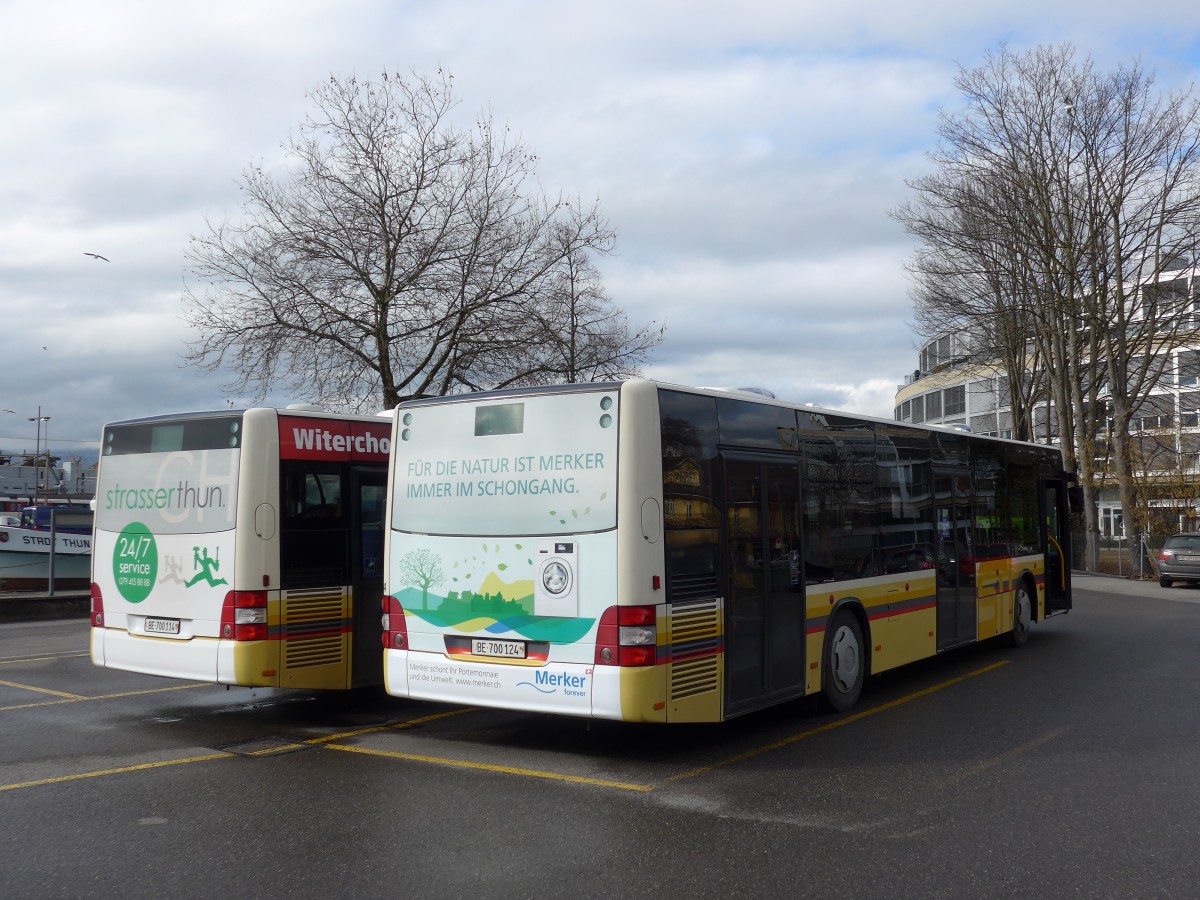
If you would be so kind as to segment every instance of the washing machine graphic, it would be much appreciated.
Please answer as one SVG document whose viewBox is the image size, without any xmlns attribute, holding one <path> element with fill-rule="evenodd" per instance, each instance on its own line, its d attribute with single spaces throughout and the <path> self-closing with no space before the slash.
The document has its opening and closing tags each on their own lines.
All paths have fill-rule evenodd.
<svg viewBox="0 0 1200 900">
<path fill-rule="evenodd" d="M 578 602 L 578 554 L 576 542 L 539 541 L 535 549 L 535 571 L 534 614 L 540 616 L 577 617 L 579 613 Z"/>
</svg>

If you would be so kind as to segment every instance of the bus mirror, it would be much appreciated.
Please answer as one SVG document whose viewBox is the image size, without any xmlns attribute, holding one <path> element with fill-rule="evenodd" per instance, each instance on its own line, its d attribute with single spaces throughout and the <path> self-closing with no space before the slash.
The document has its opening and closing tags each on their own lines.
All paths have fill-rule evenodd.
<svg viewBox="0 0 1200 900">
<path fill-rule="evenodd" d="M 1067 489 L 1068 501 L 1070 509 L 1072 513 L 1079 513 L 1083 512 L 1083 492 L 1081 487 L 1077 485 L 1069 485 Z"/>
</svg>

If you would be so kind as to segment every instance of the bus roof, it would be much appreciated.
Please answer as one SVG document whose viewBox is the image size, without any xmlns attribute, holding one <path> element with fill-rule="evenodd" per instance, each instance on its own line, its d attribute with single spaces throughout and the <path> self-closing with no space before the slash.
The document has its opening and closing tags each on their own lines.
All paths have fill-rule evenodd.
<svg viewBox="0 0 1200 900">
<path fill-rule="evenodd" d="M 651 384 L 661 388 L 708 396 L 739 399 L 750 402 L 794 409 L 820 415 L 838 416 L 886 426 L 917 430 L 939 434 L 959 434 L 973 439 L 1049 449 L 1058 449 L 1051 445 L 981 434 L 936 424 L 918 424 L 819 406 L 767 396 L 763 388 L 696 387 L 652 379 L 637 378 L 600 382 L 534 386 L 412 399 L 399 404 L 397 409 L 431 405 L 561 393 L 618 390 L 625 384 L 639 382 Z"/>
<path fill-rule="evenodd" d="M 154 422 L 189 421 L 212 418 L 224 418 L 241 416 L 248 412 L 261 409 L 270 410 L 282 415 L 336 419 L 349 419 L 367 421 L 372 421 L 382 417 L 391 418 L 392 411 L 384 411 L 376 414 L 364 413 L 342 413 L 324 410 L 314 406 L 304 405 L 295 405 L 286 407 L 251 407 L 217 410 L 204 410 L 164 414 L 112 421 L 106 423 L 104 427 L 112 427 L 132 425 Z"/>
</svg>

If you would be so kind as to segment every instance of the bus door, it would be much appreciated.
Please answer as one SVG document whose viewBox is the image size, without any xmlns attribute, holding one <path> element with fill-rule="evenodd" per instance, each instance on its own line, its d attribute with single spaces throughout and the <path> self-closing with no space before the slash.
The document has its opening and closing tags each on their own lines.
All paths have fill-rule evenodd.
<svg viewBox="0 0 1200 900">
<path fill-rule="evenodd" d="M 1071 568 L 1069 491 L 1067 482 L 1063 479 L 1044 479 L 1041 483 L 1043 537 L 1043 549 L 1045 561 L 1045 606 L 1047 615 L 1071 610 Z"/>
<path fill-rule="evenodd" d="M 938 469 L 934 467 L 934 503 L 936 554 L 937 612 L 937 649 L 942 650 L 974 640 L 976 636 L 976 592 L 970 541 L 969 475 L 963 470 Z"/>
<path fill-rule="evenodd" d="M 383 683 L 383 661 L 381 613 L 380 603 L 383 593 L 383 552 L 387 474 L 384 470 L 355 467 L 351 469 L 350 535 L 351 565 L 351 583 L 353 607 L 352 685 L 357 686 Z"/>
<path fill-rule="evenodd" d="M 799 461 L 727 453 L 724 458 L 726 531 L 729 583 L 725 616 L 726 713 L 734 713 L 760 706 L 766 701 L 804 693 L 804 590 L 800 566 L 799 493 Z"/>
</svg>

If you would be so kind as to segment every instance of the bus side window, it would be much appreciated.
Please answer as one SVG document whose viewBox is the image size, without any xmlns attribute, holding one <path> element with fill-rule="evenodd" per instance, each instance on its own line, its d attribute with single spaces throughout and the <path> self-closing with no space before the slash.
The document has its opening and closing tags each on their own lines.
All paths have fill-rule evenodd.
<svg viewBox="0 0 1200 900">
<path fill-rule="evenodd" d="M 282 491 L 281 505 L 284 511 L 281 523 L 280 545 L 283 588 L 320 587 L 346 584 L 349 579 L 349 536 L 347 519 L 343 514 L 343 486 L 344 474 L 339 464 L 288 461 L 281 463 Z"/>
<path fill-rule="evenodd" d="M 721 555 L 720 532 L 721 517 L 716 474 L 718 429 L 715 399 L 662 389 L 659 393 L 662 443 L 662 460 L 667 587 L 667 597 L 670 602 L 716 597 L 720 592 Z"/>
<path fill-rule="evenodd" d="M 307 471 L 291 471 L 286 478 L 284 487 L 285 507 L 288 517 L 304 519 L 320 519 L 337 518 L 341 516 L 342 499 L 341 494 L 341 478 L 339 474 Z"/>
</svg>

